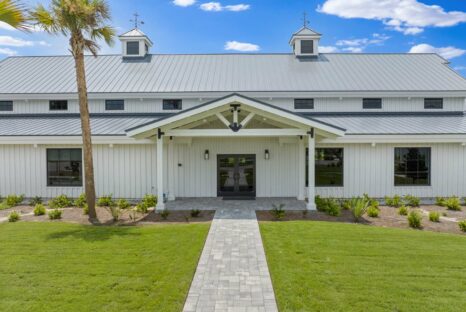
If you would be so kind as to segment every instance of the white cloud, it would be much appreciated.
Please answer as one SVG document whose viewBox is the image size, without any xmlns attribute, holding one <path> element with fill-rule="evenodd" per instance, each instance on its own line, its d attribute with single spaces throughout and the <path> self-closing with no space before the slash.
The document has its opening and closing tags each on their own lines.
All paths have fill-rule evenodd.
<svg viewBox="0 0 466 312">
<path fill-rule="evenodd" d="M 444 58 L 446 59 L 450 59 L 464 55 L 466 52 L 466 50 L 459 49 L 451 46 L 445 47 L 439 47 L 441 48 L 434 47 L 428 44 L 419 44 L 414 46 L 410 49 L 409 53 L 434 53 L 438 54 Z"/>
<path fill-rule="evenodd" d="M 466 66 L 458 66 L 454 67 L 455 70 L 460 71 L 466 70 Z"/>
<path fill-rule="evenodd" d="M 248 10 L 250 7 L 250 5 L 246 4 L 244 4 L 228 5 L 224 6 L 218 2 L 207 2 L 209 3 L 204 3 L 200 5 L 200 8 L 205 11 L 217 12 L 224 11 L 224 10 L 229 11 L 238 12 Z"/>
<path fill-rule="evenodd" d="M 224 49 L 226 50 L 235 51 L 246 52 L 250 52 L 259 51 L 260 49 L 261 48 L 257 45 L 249 43 L 244 43 L 236 41 L 229 41 L 225 43 Z"/>
<path fill-rule="evenodd" d="M 1 22 L 0 20 L 0 29 L 12 31 L 16 30 L 15 28 L 4 22 Z"/>
<path fill-rule="evenodd" d="M 384 34 L 375 33 L 369 38 L 363 38 L 351 39 L 339 40 L 336 42 L 336 46 L 341 47 L 343 51 L 346 51 L 354 53 L 359 53 L 363 51 L 370 45 L 383 45 L 386 40 L 390 39 L 390 37 Z"/>
<path fill-rule="evenodd" d="M 17 51 L 11 50 L 13 49 L 5 48 L 0 48 L 0 55 L 14 56 L 18 54 Z"/>
<path fill-rule="evenodd" d="M 319 46 L 318 49 L 320 53 L 333 53 L 338 52 L 338 48 L 333 46 Z"/>
<path fill-rule="evenodd" d="M 19 38 L 15 38 L 10 36 L 0 36 L 0 46 L 6 46 L 19 47 L 34 46 L 34 42 L 32 41 L 27 41 Z"/>
<path fill-rule="evenodd" d="M 359 47 L 347 47 L 342 50 L 345 51 L 353 53 L 359 53 L 363 52 L 363 48 Z"/>
<path fill-rule="evenodd" d="M 196 0 L 173 0 L 173 4 L 177 6 L 186 7 L 190 6 L 194 4 L 195 4 Z"/>
<path fill-rule="evenodd" d="M 344 18 L 360 18 L 378 20 L 382 21 L 390 29 L 401 32 L 407 35 L 412 35 L 421 33 L 425 27 L 446 27 L 453 26 L 466 21 L 466 12 L 456 11 L 446 11 L 441 7 L 437 5 L 428 5 L 415 0 L 386 0 L 382 1 L 366 0 L 326 0 L 325 3 L 317 8 L 318 12 L 334 15 Z"/>
</svg>

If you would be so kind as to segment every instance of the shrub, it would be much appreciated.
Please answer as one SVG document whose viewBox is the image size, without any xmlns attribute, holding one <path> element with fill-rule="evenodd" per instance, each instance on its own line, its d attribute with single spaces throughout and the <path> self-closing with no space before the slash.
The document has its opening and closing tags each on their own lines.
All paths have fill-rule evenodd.
<svg viewBox="0 0 466 312">
<path fill-rule="evenodd" d="M 98 206 L 103 207 L 114 207 L 115 205 L 115 203 L 112 198 L 112 195 L 107 195 L 109 196 L 103 196 L 98 199 L 97 204 Z"/>
<path fill-rule="evenodd" d="M 35 216 L 45 215 L 46 213 L 46 209 L 44 205 L 40 203 L 36 204 L 34 209 L 33 212 Z"/>
<path fill-rule="evenodd" d="M 71 207 L 73 204 L 72 200 L 67 196 L 63 194 L 62 194 L 53 199 L 48 202 L 49 207 L 55 209 L 60 208 L 64 208 Z"/>
<path fill-rule="evenodd" d="M 422 222 L 422 218 L 421 214 L 417 211 L 413 210 L 415 211 L 411 211 L 408 216 L 408 222 L 410 227 L 414 228 L 419 229 L 422 227 L 421 222 Z"/>
<path fill-rule="evenodd" d="M 121 209 L 125 210 L 131 207 L 131 206 L 127 200 L 125 199 L 119 199 L 116 203 L 117 206 Z"/>
<path fill-rule="evenodd" d="M 146 194 L 143 198 L 142 202 L 149 208 L 150 207 L 155 207 L 157 203 L 157 196 L 150 194 Z"/>
<path fill-rule="evenodd" d="M 115 205 L 109 205 L 111 206 L 106 206 L 106 208 L 110 213 L 112 215 L 113 221 L 118 221 L 120 218 L 122 214 L 122 210 L 119 206 Z"/>
<path fill-rule="evenodd" d="M 89 213 L 89 208 L 87 204 L 86 202 L 83 207 L 82 206 L 83 212 L 84 215 L 88 215 Z"/>
<path fill-rule="evenodd" d="M 378 208 L 374 206 L 369 206 L 369 208 L 367 210 L 367 215 L 372 218 L 377 218 L 379 216 L 379 212 L 380 212 Z"/>
<path fill-rule="evenodd" d="M 442 207 L 445 207 L 445 198 L 441 197 L 436 197 L 436 199 L 435 204 Z"/>
<path fill-rule="evenodd" d="M 79 208 L 84 208 L 87 204 L 86 198 L 86 194 L 85 193 L 81 193 L 78 198 L 74 201 L 74 205 Z"/>
<path fill-rule="evenodd" d="M 135 208 L 136 211 L 142 213 L 147 213 L 148 209 L 148 206 L 143 202 L 141 202 L 137 204 Z"/>
<path fill-rule="evenodd" d="M 370 197 L 369 196 L 369 195 L 365 193 L 363 196 L 364 200 L 365 200 L 370 204 L 368 205 L 376 208 L 379 208 L 379 202 L 376 200 Z"/>
<path fill-rule="evenodd" d="M 406 195 L 404 198 L 406 206 L 407 205 L 413 207 L 419 207 L 420 205 L 420 198 L 415 196 L 410 195 Z"/>
<path fill-rule="evenodd" d="M 320 196 L 317 200 L 316 205 L 317 210 L 324 212 L 332 216 L 339 216 L 341 212 L 341 207 L 337 200 L 336 200 L 332 198 L 320 198 Z"/>
<path fill-rule="evenodd" d="M 466 206 L 466 197 L 463 197 L 463 205 Z M 0 196 L 0 198 L 1 198 L 1 197 Z"/>
<path fill-rule="evenodd" d="M 369 203 L 368 201 L 363 199 L 364 198 L 353 198 L 351 201 L 351 207 L 350 209 L 353 216 L 356 222 L 359 222 L 361 217 L 365 214 L 368 208 Z"/>
<path fill-rule="evenodd" d="M 190 213 L 191 217 L 196 218 L 200 216 L 201 212 L 199 209 L 192 209 Z"/>
<path fill-rule="evenodd" d="M 24 198 L 24 195 L 17 195 L 11 194 L 6 197 L 3 202 L 9 207 L 14 207 L 19 205 L 23 202 Z"/>
<path fill-rule="evenodd" d="M 345 210 L 350 210 L 351 206 L 351 201 L 347 199 L 342 201 L 341 202 L 341 208 Z"/>
<path fill-rule="evenodd" d="M 12 208 L 10 207 L 3 201 L 1 202 L 0 203 L 0 210 L 2 210 Z"/>
<path fill-rule="evenodd" d="M 271 211 L 272 214 L 276 220 L 280 220 L 284 218 L 286 214 L 285 210 L 282 208 L 286 205 L 282 204 L 277 205 L 273 204 L 273 207 Z"/>
<path fill-rule="evenodd" d="M 391 197 L 386 196 L 385 199 L 385 204 L 388 206 L 397 208 L 401 206 L 402 206 L 402 200 L 400 196 L 399 195 L 395 195 L 395 196 L 391 198 Z"/>
<path fill-rule="evenodd" d="M 62 215 L 62 210 L 60 210 L 56 208 L 48 212 L 48 215 L 50 220 L 54 220 L 61 219 Z"/>
<path fill-rule="evenodd" d="M 462 232 L 466 232 L 466 220 L 463 220 L 458 223 L 459 227 Z"/>
<path fill-rule="evenodd" d="M 440 222 L 440 213 L 435 211 L 431 211 L 430 213 L 429 211 L 429 220 L 432 222 Z"/>
<path fill-rule="evenodd" d="M 408 208 L 404 205 L 400 207 L 399 206 L 398 213 L 398 214 L 404 216 L 408 215 Z"/>
<path fill-rule="evenodd" d="M 461 211 L 461 205 L 460 200 L 459 198 L 454 196 L 455 197 L 451 197 L 446 200 L 445 201 L 445 206 L 448 208 L 446 209 L 457 211 Z"/>
<path fill-rule="evenodd" d="M 13 211 L 9 214 L 8 219 L 8 221 L 11 222 L 16 222 L 20 220 L 20 215 L 17 211 Z"/>
<path fill-rule="evenodd" d="M 36 196 L 32 198 L 31 197 L 29 204 L 31 206 L 35 206 L 39 204 L 42 204 L 43 202 L 43 201 L 42 197 Z"/>
<path fill-rule="evenodd" d="M 170 213 L 167 209 L 164 209 L 160 214 L 163 220 L 167 220 L 168 217 Z"/>
</svg>

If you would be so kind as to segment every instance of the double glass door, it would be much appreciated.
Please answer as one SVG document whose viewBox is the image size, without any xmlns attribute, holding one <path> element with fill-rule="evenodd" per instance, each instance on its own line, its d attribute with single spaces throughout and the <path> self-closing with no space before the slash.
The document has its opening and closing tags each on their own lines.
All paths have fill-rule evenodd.
<svg viewBox="0 0 466 312">
<path fill-rule="evenodd" d="M 217 159 L 218 171 L 218 176 L 217 180 L 218 188 L 218 196 L 227 197 L 256 197 L 255 178 L 255 167 L 256 155 L 218 155 Z"/>
</svg>

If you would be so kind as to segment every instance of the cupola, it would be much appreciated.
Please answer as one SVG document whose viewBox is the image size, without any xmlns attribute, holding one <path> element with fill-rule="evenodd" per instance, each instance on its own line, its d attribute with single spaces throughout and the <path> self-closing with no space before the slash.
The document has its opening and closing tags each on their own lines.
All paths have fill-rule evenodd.
<svg viewBox="0 0 466 312">
<path fill-rule="evenodd" d="M 145 57 L 149 53 L 149 49 L 151 48 L 153 44 L 151 40 L 138 28 L 134 28 L 134 29 L 123 34 L 119 36 L 122 46 L 122 53 L 123 57 L 130 58 L 138 58 Z"/>
<path fill-rule="evenodd" d="M 300 30 L 293 34 L 290 40 L 289 44 L 292 46 L 295 56 L 300 57 L 309 57 L 318 56 L 319 41 L 321 37 L 321 35 L 308 27 L 308 22 L 305 16 L 303 26 Z"/>
</svg>

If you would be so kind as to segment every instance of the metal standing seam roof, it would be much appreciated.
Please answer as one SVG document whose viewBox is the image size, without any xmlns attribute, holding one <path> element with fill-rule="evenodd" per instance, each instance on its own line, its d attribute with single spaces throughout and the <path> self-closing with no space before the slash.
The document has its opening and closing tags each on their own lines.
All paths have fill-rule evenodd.
<svg viewBox="0 0 466 312">
<path fill-rule="evenodd" d="M 198 55 L 149 55 L 143 59 L 132 60 L 123 58 L 119 55 L 86 56 L 85 60 L 89 93 L 121 93 L 206 92 L 251 92 L 255 91 L 272 92 L 281 91 L 285 92 L 300 91 L 304 92 L 369 91 L 466 91 L 466 80 L 447 66 L 447 61 L 435 54 L 321 54 L 316 58 L 300 59 L 291 54 L 202 54 Z M 69 56 L 45 56 L 43 57 L 11 57 L 0 62 L 0 94 L 25 94 L 76 93 L 76 86 L 73 57 Z"/>
</svg>

